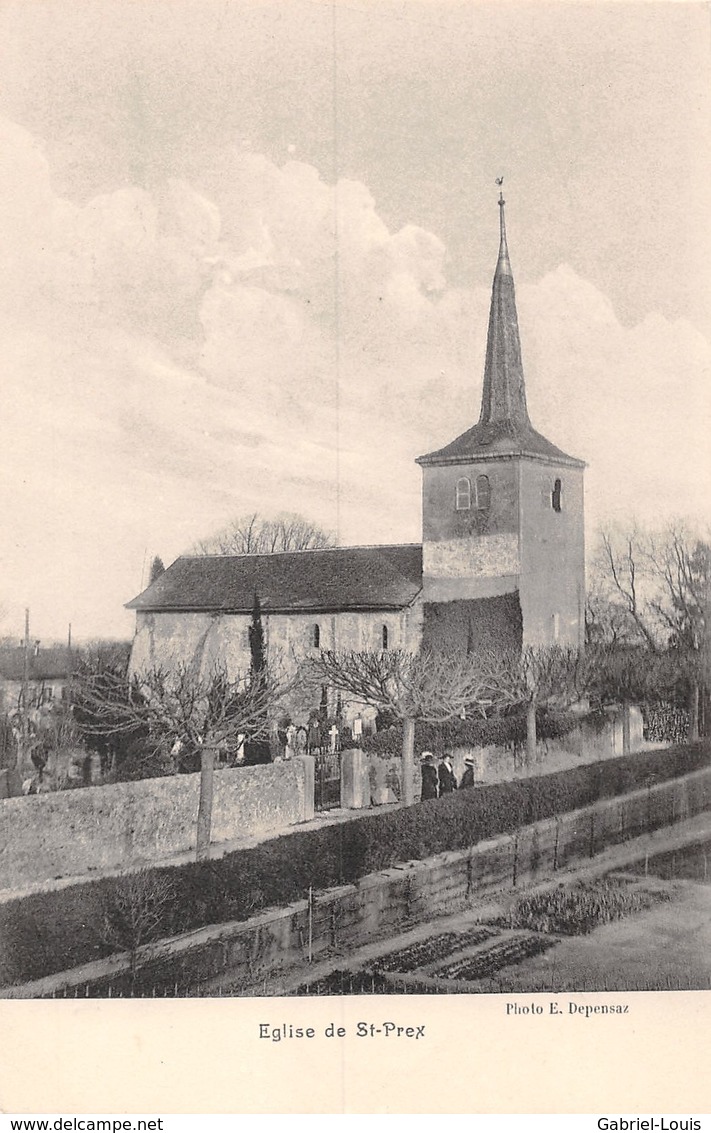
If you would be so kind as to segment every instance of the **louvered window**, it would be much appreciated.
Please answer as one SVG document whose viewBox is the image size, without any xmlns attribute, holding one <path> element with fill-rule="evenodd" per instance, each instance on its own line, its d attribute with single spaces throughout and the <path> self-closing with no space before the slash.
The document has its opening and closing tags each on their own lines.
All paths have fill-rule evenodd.
<svg viewBox="0 0 711 1133">
<path fill-rule="evenodd" d="M 560 479 L 555 479 L 554 486 L 551 495 L 551 505 L 554 511 L 559 512 L 562 510 L 562 483 Z"/>
<path fill-rule="evenodd" d="M 485 512 L 489 510 L 491 502 L 491 488 L 488 476 L 484 475 L 479 475 L 476 481 L 476 506 L 478 511 Z"/>
</svg>

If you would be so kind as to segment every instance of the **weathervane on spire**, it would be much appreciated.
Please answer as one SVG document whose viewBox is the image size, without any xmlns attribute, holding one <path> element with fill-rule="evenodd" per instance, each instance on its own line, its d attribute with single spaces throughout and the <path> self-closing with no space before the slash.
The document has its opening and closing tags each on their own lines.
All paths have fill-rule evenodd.
<svg viewBox="0 0 711 1133">
<path fill-rule="evenodd" d="M 503 175 L 496 179 L 496 184 L 500 189 L 498 204 L 500 209 L 500 225 L 501 247 L 501 252 L 505 252 L 508 256 L 506 249 L 505 216 L 504 211 L 505 202 L 502 189 L 504 179 Z"/>
</svg>

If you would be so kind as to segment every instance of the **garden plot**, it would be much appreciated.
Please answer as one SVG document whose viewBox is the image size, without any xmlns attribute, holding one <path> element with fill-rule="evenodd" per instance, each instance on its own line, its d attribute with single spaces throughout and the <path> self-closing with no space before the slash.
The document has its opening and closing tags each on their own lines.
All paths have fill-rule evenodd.
<svg viewBox="0 0 711 1133">
<path fill-rule="evenodd" d="M 446 962 L 430 966 L 425 974 L 449 980 L 453 979 L 471 982 L 492 976 L 501 970 L 529 958 L 540 954 L 558 943 L 557 938 L 523 932 L 501 934 L 498 938 L 481 949 L 474 952 L 461 953 L 448 957 Z"/>
<path fill-rule="evenodd" d="M 380 956 L 357 969 L 336 971 L 312 984 L 303 984 L 296 993 L 302 995 L 421 993 L 472 993 L 526 990 L 524 971 L 538 960 L 537 984 L 545 972 L 553 973 L 548 990 L 553 990 L 554 976 L 561 974 L 556 959 L 564 941 L 594 935 L 594 931 L 627 919 L 632 921 L 672 900 L 668 887 L 649 879 L 613 875 L 603 878 L 519 896 L 496 920 L 477 924 L 467 930 L 438 933 Z M 529 990 L 544 990 L 540 985 Z"/>
<path fill-rule="evenodd" d="M 371 968 L 379 972 L 394 972 L 407 973 L 423 968 L 456 950 L 457 954 L 465 947 L 475 947 L 491 939 L 498 932 L 494 927 L 479 925 L 467 932 L 450 932 L 431 937 L 380 957 L 372 963 Z"/>
</svg>

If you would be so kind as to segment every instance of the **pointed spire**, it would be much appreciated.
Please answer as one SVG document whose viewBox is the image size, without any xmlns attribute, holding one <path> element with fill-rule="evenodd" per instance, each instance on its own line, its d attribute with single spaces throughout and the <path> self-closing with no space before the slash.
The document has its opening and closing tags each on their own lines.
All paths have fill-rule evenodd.
<svg viewBox="0 0 711 1133">
<path fill-rule="evenodd" d="M 515 432 L 517 427 L 530 424 L 527 408 L 514 286 L 506 238 L 505 215 L 505 202 L 501 191 L 499 198 L 500 220 L 500 249 L 493 282 L 480 419 L 482 425 L 497 424 Z"/>
<path fill-rule="evenodd" d="M 499 256 L 496 269 L 498 273 L 512 276 L 506 237 L 505 214 L 505 202 L 502 190 L 499 195 L 500 223 L 500 241 Z"/>
<path fill-rule="evenodd" d="M 419 465 L 469 464 L 473 461 L 494 459 L 516 455 L 548 460 L 583 468 L 584 462 L 568 455 L 554 445 L 534 429 L 528 415 L 513 278 L 507 244 L 503 192 L 499 194 L 500 224 L 500 248 L 493 282 L 481 407 L 479 421 L 443 448 L 417 458 Z M 498 178 L 496 182 L 501 187 L 504 178 Z"/>
</svg>

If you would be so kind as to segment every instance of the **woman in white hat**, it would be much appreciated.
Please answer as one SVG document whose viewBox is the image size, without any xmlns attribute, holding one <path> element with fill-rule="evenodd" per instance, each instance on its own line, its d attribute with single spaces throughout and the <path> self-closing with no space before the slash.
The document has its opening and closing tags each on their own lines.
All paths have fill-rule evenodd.
<svg viewBox="0 0 711 1133">
<path fill-rule="evenodd" d="M 438 778 L 437 769 L 435 765 L 433 753 L 428 751 L 423 751 L 421 759 L 421 774 L 422 778 L 421 795 L 421 801 L 438 797 Z"/>
</svg>

